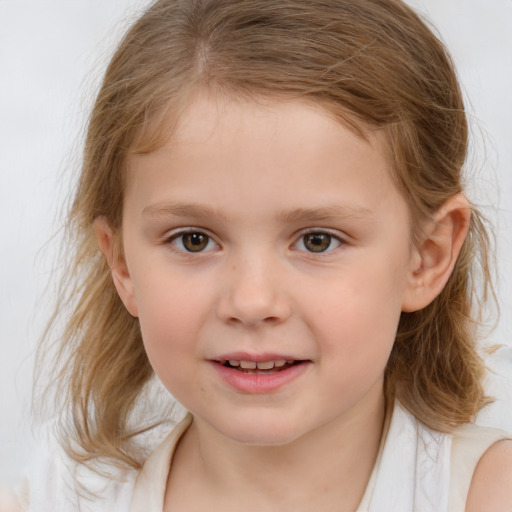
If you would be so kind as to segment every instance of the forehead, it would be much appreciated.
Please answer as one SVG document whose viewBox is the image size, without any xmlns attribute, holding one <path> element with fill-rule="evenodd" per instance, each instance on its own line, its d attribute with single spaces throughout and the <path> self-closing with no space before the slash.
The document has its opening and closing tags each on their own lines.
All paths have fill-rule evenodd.
<svg viewBox="0 0 512 512">
<path fill-rule="evenodd" d="M 323 101 L 319 98 L 307 97 L 300 98 L 287 94 L 272 96 L 255 94 L 235 97 L 222 93 L 216 94 L 206 90 L 200 89 L 190 93 L 171 128 L 172 137 L 181 139 L 192 138 L 198 134 L 210 133 L 223 126 L 236 124 L 237 129 L 257 129 L 264 123 L 266 134 L 270 128 L 278 131 L 291 122 L 296 128 L 291 135 L 306 136 L 313 139 L 317 128 L 329 125 L 337 131 L 340 124 L 359 138 L 373 145 L 383 143 L 383 138 L 378 136 L 379 130 L 373 128 L 365 121 L 356 119 L 355 115 L 331 101 Z M 300 132 L 308 122 L 310 129 Z M 285 131 L 290 132 L 288 125 Z"/>
<path fill-rule="evenodd" d="M 231 116 L 230 123 L 234 118 L 234 114 L 239 113 L 239 120 L 250 115 L 262 118 L 261 114 L 265 113 L 267 123 L 274 112 L 277 118 L 281 111 L 289 113 L 295 112 L 297 117 L 301 117 L 300 110 L 309 111 L 311 116 L 329 118 L 336 124 L 341 124 L 363 140 L 382 143 L 384 139 L 380 134 L 381 130 L 334 101 L 314 96 L 305 96 L 299 97 L 286 92 L 280 93 L 275 91 L 271 94 L 261 93 L 257 91 L 244 91 L 234 94 L 221 90 L 215 92 L 203 86 L 197 86 L 183 92 L 174 99 L 154 109 L 144 119 L 128 136 L 128 156 L 143 155 L 154 152 L 173 141 L 178 142 L 177 137 L 199 134 L 202 130 L 215 129 L 217 121 L 226 116 Z"/>
<path fill-rule="evenodd" d="M 351 202 L 350 196 L 358 197 L 359 210 L 369 210 L 386 195 L 398 193 L 391 180 L 383 139 L 378 132 L 367 132 L 367 137 L 363 138 L 336 119 L 333 114 L 313 102 L 293 100 L 234 101 L 200 94 L 190 102 L 164 144 L 148 154 L 130 156 L 128 160 L 128 181 L 127 194 L 147 194 L 145 202 L 165 201 L 165 196 L 194 195 L 206 201 L 230 204 L 230 194 L 247 195 L 247 207 L 253 200 L 261 206 L 272 202 L 289 203 L 290 209 L 316 207 L 321 203 Z M 161 184 L 150 189 L 151 182 L 157 180 Z"/>
</svg>

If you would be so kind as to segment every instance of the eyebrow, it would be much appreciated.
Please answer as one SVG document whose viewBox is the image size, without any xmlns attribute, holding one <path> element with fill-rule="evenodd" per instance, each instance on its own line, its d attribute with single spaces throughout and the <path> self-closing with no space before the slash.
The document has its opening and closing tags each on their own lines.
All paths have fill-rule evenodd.
<svg viewBox="0 0 512 512">
<path fill-rule="evenodd" d="M 334 205 L 316 208 L 299 208 L 287 211 L 279 211 L 276 215 L 277 221 L 284 224 L 295 222 L 317 222 L 343 218 L 358 220 L 367 219 L 371 219 L 375 216 L 373 212 L 365 208 L 356 206 L 349 206 Z M 173 216 L 201 219 L 219 218 L 228 222 L 228 216 L 221 210 L 200 204 L 176 202 L 170 203 L 160 203 L 145 207 L 142 212 L 142 216 L 158 217 Z"/>
<path fill-rule="evenodd" d="M 341 218 L 345 218 L 357 220 L 361 219 L 370 219 L 374 217 L 374 213 L 366 208 L 353 206 L 332 205 L 334 206 L 330 206 L 315 208 L 300 208 L 289 211 L 283 211 L 278 213 L 277 217 L 278 221 L 285 223 L 307 221 L 326 221 Z"/>
<path fill-rule="evenodd" d="M 216 217 L 227 221 L 227 216 L 221 211 L 201 204 L 189 203 L 174 202 L 172 203 L 161 203 L 145 207 L 142 212 L 142 216 L 162 217 L 171 215 L 181 217 L 188 217 L 200 219 L 204 219 Z"/>
</svg>

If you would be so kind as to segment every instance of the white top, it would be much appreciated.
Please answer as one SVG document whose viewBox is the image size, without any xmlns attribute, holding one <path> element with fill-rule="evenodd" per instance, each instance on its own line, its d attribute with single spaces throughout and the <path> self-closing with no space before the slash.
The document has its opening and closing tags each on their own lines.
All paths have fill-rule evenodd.
<svg viewBox="0 0 512 512">
<path fill-rule="evenodd" d="M 464 512 L 466 499 L 474 470 L 481 456 L 496 441 L 511 437 L 505 432 L 497 429 L 470 424 L 457 428 L 451 435 L 435 432 L 421 423 L 397 402 L 392 413 L 391 420 L 386 422 L 385 432 L 369 482 L 357 512 Z M 185 418 L 175 426 L 164 440 L 149 456 L 140 472 L 132 471 L 117 472 L 108 466 L 101 467 L 103 474 L 98 474 L 67 459 L 61 450 L 53 450 L 49 443 L 40 454 L 40 459 L 21 494 L 22 511 L 38 512 L 162 512 L 167 479 L 174 451 L 180 438 L 191 423 L 192 416 L 188 413 Z"/>
<path fill-rule="evenodd" d="M 472 424 L 463 425 L 450 434 L 443 434 L 432 430 L 421 423 L 397 402 L 393 409 L 391 419 L 387 418 L 383 437 L 372 473 L 362 500 L 356 512 L 464 512 L 466 500 L 473 473 L 480 458 L 494 442 L 512 437 L 504 431 Z M 20 494 L 21 510 L 32 512 L 162 512 L 167 479 L 174 451 L 180 438 L 191 423 L 192 416 L 187 414 L 149 456 L 140 472 L 134 470 L 120 471 L 106 465 L 99 467 L 101 474 L 69 460 L 55 441 L 41 444 L 38 457 Z"/>
<path fill-rule="evenodd" d="M 510 436 L 502 431 L 475 425 L 464 425 L 448 435 L 432 431 L 420 423 L 400 405 L 396 403 L 391 419 L 388 423 L 366 491 L 357 512 L 464 512 L 466 497 L 475 467 L 482 454 L 496 441 Z M 174 449 L 190 421 L 190 415 L 165 434 L 155 432 L 145 445 L 158 447 L 151 453 L 140 473 L 134 470 L 121 472 L 109 466 L 100 467 L 104 474 L 100 475 L 68 459 L 52 435 L 39 440 L 27 475 L 27 479 L 20 493 L 23 511 L 38 512 L 162 512 L 165 487 Z M 486 360 L 490 367 L 485 390 L 498 399 L 481 411 L 477 419 L 478 425 L 498 426 L 512 432 L 512 348 L 505 347 Z"/>
<path fill-rule="evenodd" d="M 494 442 L 509 437 L 507 433 L 496 429 L 464 424 L 449 435 L 433 431 L 419 422 L 397 402 L 394 408 L 390 424 L 385 428 L 387 432 L 379 450 L 378 456 L 363 498 L 356 512 L 445 512 L 464 512 L 466 499 L 474 470 L 481 456 Z M 190 414 L 177 426 L 157 449 L 148 458 L 135 482 L 129 512 L 162 512 L 167 478 L 174 450 L 179 439 L 191 422 Z"/>
</svg>

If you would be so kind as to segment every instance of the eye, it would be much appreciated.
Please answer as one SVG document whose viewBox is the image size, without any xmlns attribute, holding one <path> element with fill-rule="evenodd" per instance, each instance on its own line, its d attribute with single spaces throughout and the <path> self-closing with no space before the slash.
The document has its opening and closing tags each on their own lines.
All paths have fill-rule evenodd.
<svg viewBox="0 0 512 512">
<path fill-rule="evenodd" d="M 209 236 L 202 232 L 198 231 L 190 231 L 188 232 L 182 232 L 171 237 L 170 242 L 178 249 L 185 252 L 195 253 L 209 251 L 219 247 Z"/>
<path fill-rule="evenodd" d="M 328 233 L 319 231 L 317 232 L 313 232 L 307 233 L 301 237 L 295 246 L 296 249 L 303 250 L 314 253 L 320 253 L 329 252 L 337 248 L 342 244 L 341 240 Z"/>
</svg>

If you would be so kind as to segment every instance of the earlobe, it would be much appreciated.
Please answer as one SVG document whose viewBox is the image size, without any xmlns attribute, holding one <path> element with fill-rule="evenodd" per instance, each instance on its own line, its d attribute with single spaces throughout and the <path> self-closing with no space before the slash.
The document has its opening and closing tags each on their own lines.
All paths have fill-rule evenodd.
<svg viewBox="0 0 512 512">
<path fill-rule="evenodd" d="M 111 271 L 112 278 L 118 294 L 128 311 L 132 316 L 137 317 L 138 313 L 137 303 L 133 283 L 125 259 L 120 250 L 117 250 L 117 242 L 116 237 L 106 218 L 101 216 L 94 219 L 93 226 L 100 249 L 106 259 Z"/>
<path fill-rule="evenodd" d="M 424 236 L 420 245 L 416 250 L 416 257 L 411 268 L 408 285 L 402 306 L 403 312 L 412 312 L 424 308 L 429 304 L 439 295 L 446 284 L 452 272 L 468 232 L 470 223 L 470 205 L 464 194 L 457 194 L 447 200 L 424 227 Z"/>
</svg>

